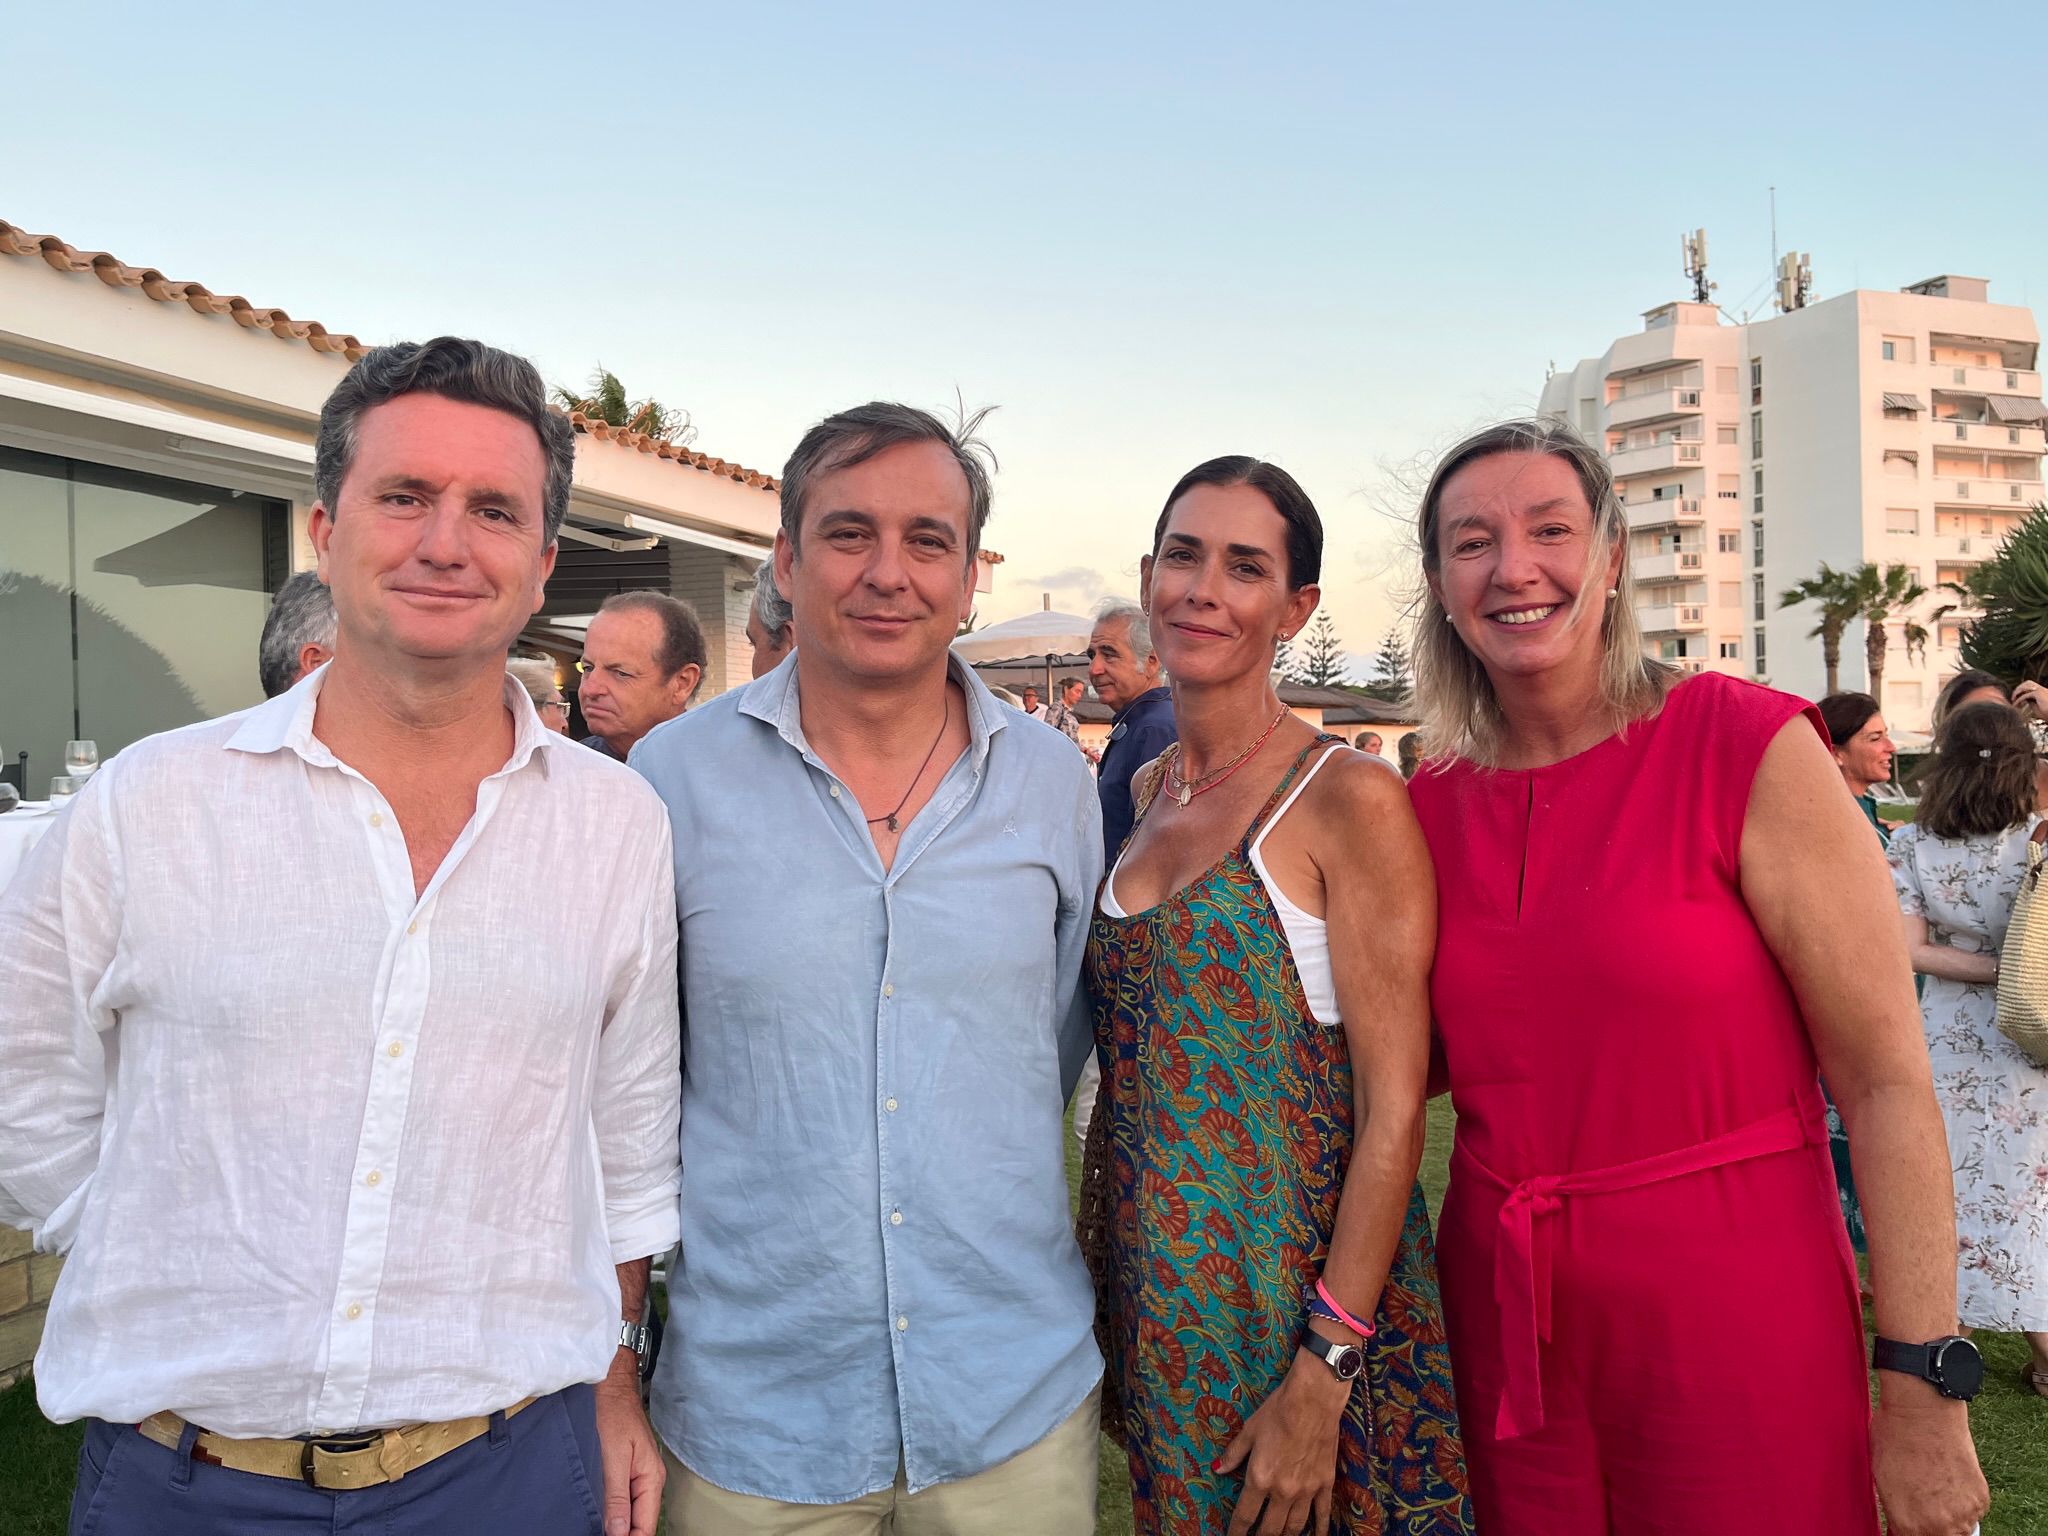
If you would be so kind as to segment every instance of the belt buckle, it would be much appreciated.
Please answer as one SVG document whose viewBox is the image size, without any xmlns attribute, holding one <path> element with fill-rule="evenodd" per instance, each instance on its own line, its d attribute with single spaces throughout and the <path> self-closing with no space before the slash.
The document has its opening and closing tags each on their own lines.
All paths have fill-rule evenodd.
<svg viewBox="0 0 2048 1536">
<path fill-rule="evenodd" d="M 303 1442 L 300 1468 L 302 1479 L 308 1488 L 321 1491 L 315 1476 L 314 1453 L 316 1449 L 337 1455 L 369 1449 L 377 1443 L 381 1434 L 347 1436 L 310 1437 Z"/>
</svg>

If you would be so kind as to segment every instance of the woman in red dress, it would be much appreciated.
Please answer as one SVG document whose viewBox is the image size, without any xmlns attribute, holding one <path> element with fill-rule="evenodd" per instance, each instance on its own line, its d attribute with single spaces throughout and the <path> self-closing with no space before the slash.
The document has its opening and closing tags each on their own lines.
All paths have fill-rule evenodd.
<svg viewBox="0 0 2048 1536">
<path fill-rule="evenodd" d="M 1989 1502 L 1969 1438 L 1965 1402 L 1982 1370 L 1956 1333 L 1953 1221 L 1945 1143 L 1881 852 L 1841 788 L 1813 710 L 1800 699 L 1715 673 L 1686 674 L 1645 659 L 1631 609 L 1626 517 L 1602 457 L 1564 427 L 1529 421 L 1486 430 L 1450 452 L 1432 477 L 1418 521 L 1427 587 L 1416 651 L 1427 763 L 1410 790 L 1438 870 L 1441 927 L 1431 997 L 1459 1125 L 1439 1237 L 1442 1289 L 1479 1528 L 1502 1536 L 1875 1533 L 1873 1478 L 1895 1536 L 1965 1536 Z M 1836 1204 L 1817 1066 L 1848 1121 L 1868 1227 L 1877 1330 L 1918 1373 L 1886 1369 L 1872 1427 L 1855 1271 Z"/>
</svg>

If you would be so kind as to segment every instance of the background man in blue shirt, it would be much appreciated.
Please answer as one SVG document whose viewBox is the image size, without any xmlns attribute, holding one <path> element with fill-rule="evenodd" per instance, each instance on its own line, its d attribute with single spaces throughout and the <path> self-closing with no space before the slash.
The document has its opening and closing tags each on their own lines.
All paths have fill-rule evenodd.
<svg viewBox="0 0 2048 1536">
<path fill-rule="evenodd" d="M 685 1014 L 680 1265 L 671 1279 L 671 1340 L 653 1380 L 653 1421 L 670 1454 L 669 1526 L 677 1531 L 809 1532 L 834 1505 L 833 1531 L 927 1529 L 993 1536 L 1065 1536 L 1094 1529 L 1100 1360 L 1092 1337 L 1092 1291 L 1070 1228 L 1060 1133 L 1062 1107 L 1091 1043 L 1078 972 L 1102 861 L 1099 815 L 1084 763 L 1067 742 L 1002 707 L 948 648 L 973 599 L 973 565 L 990 491 L 971 420 L 956 433 L 922 411 L 876 403 L 831 417 L 808 432 L 784 470 L 775 577 L 792 604 L 796 650 L 764 677 L 652 732 L 631 758 L 668 804 L 675 841 Z"/>
<path fill-rule="evenodd" d="M 1115 712 L 1110 739 L 1100 761 L 1099 786 L 1107 858 L 1113 861 L 1134 825 L 1132 777 L 1177 739 L 1169 691 L 1163 684 L 1160 664 L 1152 646 L 1147 615 L 1136 602 L 1112 598 L 1098 608 L 1088 647 L 1089 677 L 1100 700 Z"/>
</svg>

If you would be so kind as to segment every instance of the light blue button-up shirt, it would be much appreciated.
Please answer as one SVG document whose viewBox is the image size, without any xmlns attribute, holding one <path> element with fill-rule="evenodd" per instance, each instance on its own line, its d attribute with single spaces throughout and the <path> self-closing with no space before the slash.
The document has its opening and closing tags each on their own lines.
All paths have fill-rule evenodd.
<svg viewBox="0 0 2048 1536">
<path fill-rule="evenodd" d="M 957 661 L 952 674 L 966 694 L 972 743 L 904 831 L 894 864 L 885 871 L 853 794 L 805 743 L 794 655 L 769 675 L 651 732 L 631 758 L 668 805 L 674 835 L 684 1020 L 682 1260 L 670 1280 L 670 1325 L 652 1385 L 652 1422 L 680 1461 L 718 1487 L 790 1502 L 838 1503 L 892 1486 L 901 1465 L 910 1491 L 981 1472 L 1030 1447 L 1073 1413 L 1100 1379 L 1090 1284 L 1070 1229 L 1061 1111 L 1091 1044 L 1078 971 L 1102 860 L 1098 803 L 1084 764 L 1061 733 L 1005 708 Z"/>
</svg>

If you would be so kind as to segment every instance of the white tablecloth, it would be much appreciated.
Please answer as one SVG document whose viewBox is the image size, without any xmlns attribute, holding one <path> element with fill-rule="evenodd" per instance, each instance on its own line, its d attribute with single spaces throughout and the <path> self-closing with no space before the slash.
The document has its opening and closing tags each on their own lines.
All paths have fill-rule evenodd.
<svg viewBox="0 0 2048 1536">
<path fill-rule="evenodd" d="M 29 850 L 55 824 L 56 814 L 47 802 L 23 802 L 12 811 L 0 815 L 0 890 L 4 890 Z"/>
</svg>

